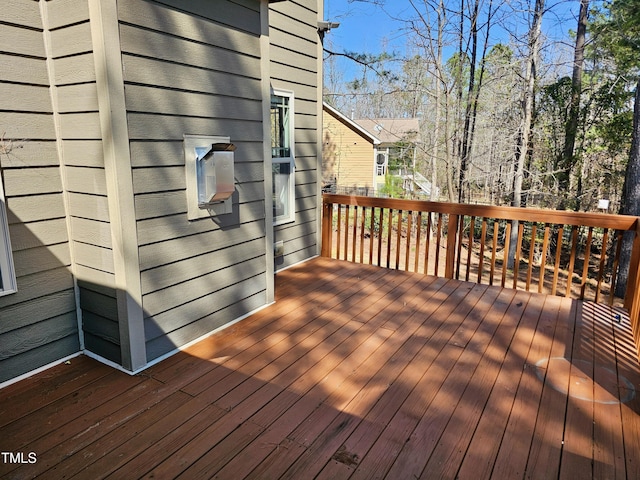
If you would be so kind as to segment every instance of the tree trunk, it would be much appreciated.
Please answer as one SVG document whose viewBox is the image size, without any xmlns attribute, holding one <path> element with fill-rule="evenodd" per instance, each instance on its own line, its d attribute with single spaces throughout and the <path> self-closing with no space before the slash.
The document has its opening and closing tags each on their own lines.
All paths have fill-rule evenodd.
<svg viewBox="0 0 640 480">
<path fill-rule="evenodd" d="M 564 198 L 561 199 L 560 208 L 564 209 L 568 206 L 567 201 L 569 196 L 571 172 L 575 163 L 574 153 L 580 110 L 580 102 L 582 86 L 582 75 L 584 60 L 584 53 L 586 34 L 589 0 L 581 0 L 575 45 L 572 78 L 572 83 L 569 114 L 565 127 L 565 136 L 561 165 L 562 171 L 559 175 L 559 189 Z M 574 209 L 579 205 L 571 205 Z"/>
<path fill-rule="evenodd" d="M 435 96 L 434 100 L 435 106 L 435 120 L 433 136 L 433 141 L 431 165 L 431 184 L 430 201 L 437 201 L 437 161 L 439 149 L 439 145 L 441 114 L 441 84 L 443 76 L 441 71 L 442 65 L 443 35 L 445 16 L 445 11 L 444 0 L 440 0 L 438 10 L 437 40 L 436 49 L 436 65 L 437 77 L 435 80 Z M 449 140 L 445 138 L 445 143 Z"/>
<path fill-rule="evenodd" d="M 470 130 L 471 132 L 472 111 L 475 88 L 475 72 L 477 56 L 478 30 L 477 26 L 479 5 L 479 0 L 475 0 L 474 8 L 471 20 L 471 51 L 469 81 L 468 86 L 464 125 L 462 136 L 462 147 L 460 157 L 460 166 L 458 192 L 458 199 L 459 203 L 464 203 L 470 200 L 468 192 L 467 177 L 468 166 L 471 147 L 470 143 L 471 139 Z"/>
<path fill-rule="evenodd" d="M 512 206 L 520 207 L 522 200 L 522 190 L 524 174 L 524 166 L 530 141 L 531 130 L 533 115 L 536 73 L 536 64 L 539 51 L 541 24 L 545 0 L 536 0 L 533 22 L 529 35 L 529 44 L 527 61 L 525 71 L 525 78 L 526 84 L 522 103 L 523 114 L 515 151 L 515 172 L 513 188 Z M 518 221 L 513 221 L 512 227 L 507 266 L 513 268 L 517 239 Z"/>
<path fill-rule="evenodd" d="M 458 69 L 457 74 L 458 78 L 456 82 L 457 96 L 455 111 L 453 130 L 453 137 L 452 148 L 453 156 L 457 161 L 457 178 L 460 179 L 462 167 L 461 162 L 462 143 L 460 119 L 463 101 L 463 86 L 462 82 L 463 60 L 465 55 L 464 46 L 464 18 L 465 0 L 460 0 L 460 16 L 458 44 Z M 451 202 L 455 202 L 455 191 L 450 196 Z M 458 191 L 457 196 L 459 202 L 462 194 L 462 193 Z M 450 183 L 454 185 L 454 178 L 452 178 Z"/>
<path fill-rule="evenodd" d="M 444 125 L 445 129 L 444 136 L 445 160 L 447 171 L 447 186 L 449 202 L 455 202 L 454 177 L 454 169 L 452 164 L 452 160 L 449 147 L 450 138 L 449 137 L 449 115 L 450 97 L 447 91 L 445 94 L 445 118 Z"/>
<path fill-rule="evenodd" d="M 628 163 L 627 165 L 620 213 L 628 215 L 640 216 L 640 78 L 638 78 L 636 88 L 634 106 L 632 140 Z M 622 247 L 620 261 L 620 266 L 615 294 L 621 298 L 625 295 L 628 278 L 633 238 L 632 234 L 626 234 Z"/>
</svg>

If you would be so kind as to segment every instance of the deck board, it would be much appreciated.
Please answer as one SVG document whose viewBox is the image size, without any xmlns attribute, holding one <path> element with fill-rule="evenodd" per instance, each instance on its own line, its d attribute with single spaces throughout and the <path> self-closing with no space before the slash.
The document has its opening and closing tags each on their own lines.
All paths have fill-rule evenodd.
<svg viewBox="0 0 640 480">
<path fill-rule="evenodd" d="M 0 390 L 0 450 L 37 453 L 36 464 L 0 464 L 1 478 L 229 478 L 349 479 L 370 478 L 640 478 L 640 400 L 635 391 L 640 385 L 640 372 L 627 317 L 619 311 L 590 303 L 319 258 L 277 274 L 276 303 L 132 377 L 83 356 Z"/>
</svg>

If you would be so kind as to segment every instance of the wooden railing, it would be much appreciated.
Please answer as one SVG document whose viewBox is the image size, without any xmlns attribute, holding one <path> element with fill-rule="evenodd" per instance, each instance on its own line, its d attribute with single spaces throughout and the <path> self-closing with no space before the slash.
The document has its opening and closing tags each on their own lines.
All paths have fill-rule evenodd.
<svg viewBox="0 0 640 480">
<path fill-rule="evenodd" d="M 637 345 L 640 339 L 640 234 L 640 218 L 629 216 L 522 208 L 459 204 L 323 194 L 323 235 L 322 256 L 487 284 L 577 298 L 624 307 L 629 312 Z M 621 248 L 624 235 L 631 237 L 632 249 L 630 260 L 621 266 Z M 624 293 L 616 297 L 618 275 L 622 268 L 628 268 L 628 279 Z"/>
</svg>

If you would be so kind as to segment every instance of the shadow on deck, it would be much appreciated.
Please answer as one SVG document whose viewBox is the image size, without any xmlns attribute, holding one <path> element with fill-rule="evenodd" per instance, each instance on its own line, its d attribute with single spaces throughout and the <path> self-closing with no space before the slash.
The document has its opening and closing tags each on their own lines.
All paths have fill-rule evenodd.
<svg viewBox="0 0 640 480">
<path fill-rule="evenodd" d="M 597 304 L 319 258 L 277 274 L 277 303 L 133 377 L 82 357 L 0 390 L 0 477 L 5 478 L 293 478 L 390 478 L 640 478 L 640 400 L 637 395 L 640 373 L 627 317 L 619 311 Z"/>
</svg>

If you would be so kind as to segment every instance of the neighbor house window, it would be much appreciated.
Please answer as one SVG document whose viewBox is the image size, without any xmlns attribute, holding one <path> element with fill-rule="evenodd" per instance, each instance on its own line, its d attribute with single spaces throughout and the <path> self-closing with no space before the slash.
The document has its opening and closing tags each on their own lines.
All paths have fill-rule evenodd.
<svg viewBox="0 0 640 480">
<path fill-rule="evenodd" d="M 274 91 L 271 96 L 270 120 L 271 126 L 273 209 L 274 225 L 289 222 L 295 220 L 294 199 L 294 173 L 295 167 L 294 163 L 293 138 L 294 129 L 293 120 L 293 92 Z"/>
<path fill-rule="evenodd" d="M 0 296 L 15 292 L 17 289 L 10 242 L 5 202 L 2 180 L 0 177 Z"/>
</svg>

